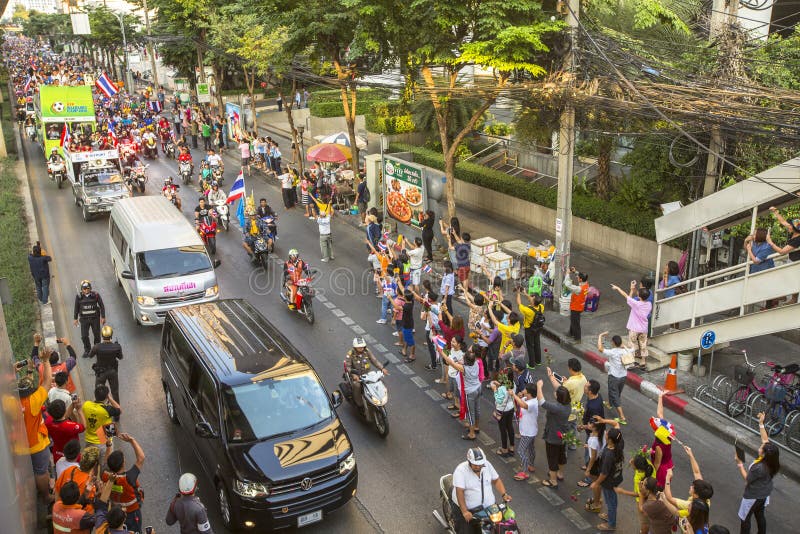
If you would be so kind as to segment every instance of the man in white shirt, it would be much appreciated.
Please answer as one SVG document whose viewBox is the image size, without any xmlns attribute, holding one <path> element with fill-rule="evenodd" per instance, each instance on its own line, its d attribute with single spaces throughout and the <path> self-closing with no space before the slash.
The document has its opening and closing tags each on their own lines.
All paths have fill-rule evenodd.
<svg viewBox="0 0 800 534">
<path fill-rule="evenodd" d="M 80 441 L 78 439 L 74 439 L 67 442 L 64 446 L 62 451 L 63 455 L 55 464 L 56 478 L 57 480 L 64 470 L 71 466 L 79 467 L 79 459 L 81 451 Z"/>
<path fill-rule="evenodd" d="M 410 265 L 410 282 L 411 286 L 414 291 L 419 291 L 419 286 L 421 282 L 421 270 L 423 261 L 424 253 L 423 243 L 421 237 L 416 237 L 413 245 L 406 240 L 405 243 Z"/>
<path fill-rule="evenodd" d="M 207 155 L 206 160 L 211 168 L 218 167 L 224 171 L 224 164 L 222 159 L 220 155 L 216 154 L 214 150 L 209 150 Z"/>
<path fill-rule="evenodd" d="M 71 393 L 66 388 L 69 375 L 65 372 L 57 372 L 54 377 L 54 384 L 48 393 L 48 403 L 52 403 L 54 400 L 59 399 L 63 401 L 67 407 L 72 403 Z"/>
<path fill-rule="evenodd" d="M 325 262 L 334 259 L 332 245 L 331 222 L 333 211 L 331 206 L 316 201 L 320 209 L 319 214 L 316 220 L 318 224 L 320 236 L 320 245 L 322 257 L 320 261 Z"/>
<path fill-rule="evenodd" d="M 453 489 L 451 498 L 454 505 L 452 510 L 457 534 L 469 534 L 474 531 L 472 523 L 474 513 L 484 508 L 495 504 L 495 497 L 493 491 L 493 487 L 500 492 L 505 503 L 511 501 L 511 496 L 507 494 L 503 483 L 494 467 L 488 462 L 482 449 L 476 447 L 468 450 L 467 461 L 463 462 L 456 467 L 453 474 Z"/>
<path fill-rule="evenodd" d="M 292 195 L 293 181 L 292 175 L 286 170 L 284 170 L 283 174 L 279 175 L 278 178 L 281 184 L 283 202 L 286 209 L 290 209 L 294 207 Z"/>
</svg>

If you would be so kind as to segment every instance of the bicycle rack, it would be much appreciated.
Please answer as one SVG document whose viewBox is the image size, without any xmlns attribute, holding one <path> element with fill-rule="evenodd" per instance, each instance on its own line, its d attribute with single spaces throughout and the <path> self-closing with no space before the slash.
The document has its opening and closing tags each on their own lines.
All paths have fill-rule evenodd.
<svg viewBox="0 0 800 534">
<path fill-rule="evenodd" d="M 755 434 L 759 433 L 758 413 L 767 411 L 770 403 L 759 391 L 752 391 L 747 398 L 744 413 L 737 419 L 731 418 L 726 411 L 727 401 L 733 391 L 741 385 L 724 375 L 717 375 L 709 383 L 698 386 L 692 397 L 695 401 L 709 409 L 723 416 L 731 422 Z M 790 453 L 800 456 L 800 410 L 794 410 L 788 414 L 784 427 L 780 433 L 771 437 L 772 443 Z"/>
</svg>

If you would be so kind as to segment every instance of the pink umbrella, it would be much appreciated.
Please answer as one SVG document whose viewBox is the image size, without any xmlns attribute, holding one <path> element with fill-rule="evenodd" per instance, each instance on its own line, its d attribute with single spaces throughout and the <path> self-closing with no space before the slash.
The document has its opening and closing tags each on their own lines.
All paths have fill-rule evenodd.
<svg viewBox="0 0 800 534">
<path fill-rule="evenodd" d="M 322 143 L 313 146 L 308 149 L 306 155 L 307 161 L 313 161 L 337 163 L 343 163 L 351 159 L 352 157 L 349 147 L 332 143 Z"/>
</svg>

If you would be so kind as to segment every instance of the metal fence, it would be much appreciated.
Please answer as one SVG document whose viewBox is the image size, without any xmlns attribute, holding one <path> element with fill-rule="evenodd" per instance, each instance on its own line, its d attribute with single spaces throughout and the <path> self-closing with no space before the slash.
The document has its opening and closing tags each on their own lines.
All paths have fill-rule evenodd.
<svg viewBox="0 0 800 534">
<path fill-rule="evenodd" d="M 786 409 L 787 403 L 766 398 L 765 394 L 753 389 L 743 390 L 748 394 L 736 393 L 746 386 L 725 375 L 718 375 L 709 382 L 698 386 L 693 395 L 694 400 L 754 434 L 759 434 L 758 413 L 768 414 L 765 426 L 773 442 L 785 450 L 800 457 L 800 409 Z"/>
</svg>

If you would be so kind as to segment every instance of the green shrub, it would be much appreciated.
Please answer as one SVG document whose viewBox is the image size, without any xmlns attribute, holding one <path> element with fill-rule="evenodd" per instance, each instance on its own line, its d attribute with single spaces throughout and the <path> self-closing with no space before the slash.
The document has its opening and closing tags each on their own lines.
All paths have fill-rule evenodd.
<svg viewBox="0 0 800 534">
<path fill-rule="evenodd" d="M 648 212 L 634 211 L 620 204 L 605 201 L 585 193 L 576 191 L 573 195 L 573 203 L 572 207 L 574 216 L 595 222 L 631 234 L 650 239 L 655 239 L 654 215 Z M 555 209 L 557 201 L 557 190 L 534 183 L 470 162 L 457 163 L 455 173 L 457 179 L 550 208 Z M 426 148 L 397 143 L 389 146 L 389 152 L 412 152 L 416 163 L 443 170 L 444 166 L 443 154 Z"/>
<path fill-rule="evenodd" d="M 511 134 L 513 130 L 512 126 L 506 123 L 502 122 L 495 122 L 485 126 L 484 131 L 486 134 L 498 136 L 507 136 Z"/>
<path fill-rule="evenodd" d="M 416 126 L 412 116 L 406 107 L 401 102 L 381 101 L 376 101 L 371 106 L 370 111 L 366 116 L 366 128 L 368 131 L 390 135 L 395 134 L 408 133 L 416 131 Z"/>
<path fill-rule="evenodd" d="M 341 98 L 341 91 L 337 89 L 312 92 L 309 101 L 310 115 L 322 118 L 344 116 L 344 110 Z M 370 113 L 372 105 L 377 101 L 386 99 L 389 93 L 387 90 L 379 89 L 359 89 L 357 94 L 356 115 L 366 115 Z"/>
</svg>

